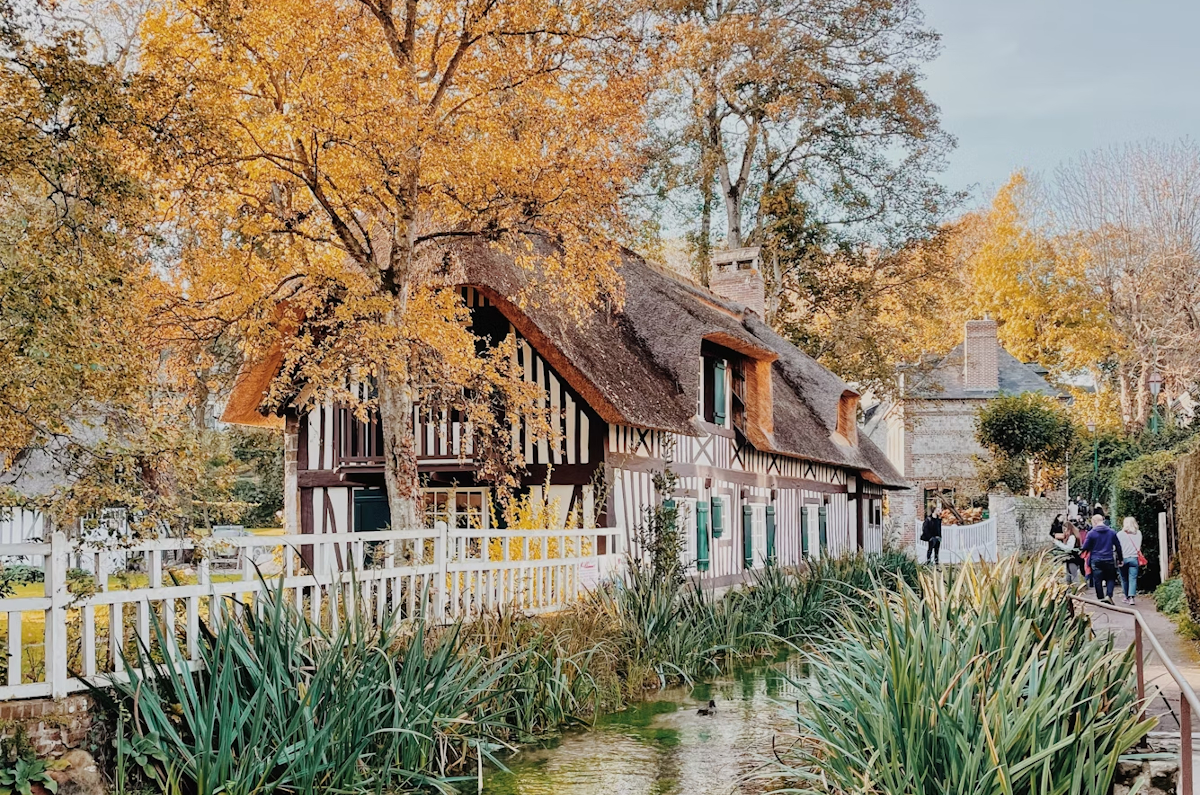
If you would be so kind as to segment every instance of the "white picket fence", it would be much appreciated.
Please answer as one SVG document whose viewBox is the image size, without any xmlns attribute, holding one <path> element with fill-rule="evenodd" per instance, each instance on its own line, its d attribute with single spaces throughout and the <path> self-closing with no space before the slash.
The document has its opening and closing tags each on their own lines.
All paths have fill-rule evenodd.
<svg viewBox="0 0 1200 795">
<path fill-rule="evenodd" d="M 996 519 L 990 518 L 981 522 L 968 525 L 943 525 L 941 543 L 939 553 L 939 563 L 952 564 L 968 562 L 994 562 L 998 561 Z M 927 544 L 919 539 L 921 531 L 921 520 L 916 520 L 916 556 L 921 562 L 927 559 Z"/>
<path fill-rule="evenodd" d="M 337 622 L 337 612 L 330 605 L 354 606 L 370 620 L 427 618 L 437 623 L 469 618 L 502 606 L 532 614 L 561 609 L 618 571 L 623 552 L 620 531 L 611 529 L 573 530 L 463 530 L 442 528 L 341 534 L 231 537 L 212 542 L 172 539 L 148 541 L 114 551 L 84 547 L 55 532 L 47 543 L 0 544 L 0 559 L 15 557 L 41 561 L 45 579 L 43 596 L 0 599 L 0 638 L 7 637 L 6 670 L 0 678 L 0 700 L 63 695 L 124 677 L 122 657 L 148 648 L 153 656 L 169 655 L 194 669 L 200 666 L 201 624 L 233 610 L 252 609 L 260 590 L 281 588 L 285 598 L 315 620 Z M 117 589 L 108 577 L 99 577 L 94 594 L 72 593 L 68 587 L 68 569 L 82 556 L 92 556 L 91 571 L 110 571 L 109 555 L 143 562 L 145 586 Z M 214 573 L 214 561 L 234 559 L 233 574 Z"/>
</svg>

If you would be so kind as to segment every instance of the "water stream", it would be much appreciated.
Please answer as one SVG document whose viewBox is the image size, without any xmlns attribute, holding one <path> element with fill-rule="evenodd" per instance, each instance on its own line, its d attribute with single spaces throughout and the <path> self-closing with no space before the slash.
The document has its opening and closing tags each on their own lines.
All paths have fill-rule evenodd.
<svg viewBox="0 0 1200 795">
<path fill-rule="evenodd" d="M 770 779 L 763 767 L 771 756 L 772 737 L 780 733 L 780 742 L 795 733 L 785 714 L 795 708 L 798 681 L 802 687 L 807 675 L 798 660 L 786 658 L 735 672 L 726 678 L 689 688 L 673 688 L 654 695 L 653 699 L 601 719 L 589 729 L 570 732 L 551 744 L 523 751 L 506 762 L 509 772 L 495 771 L 486 777 L 483 792 L 492 795 L 716 795 L 766 792 L 780 784 Z M 718 703 L 716 714 L 708 717 L 696 713 L 711 698 Z"/>
</svg>

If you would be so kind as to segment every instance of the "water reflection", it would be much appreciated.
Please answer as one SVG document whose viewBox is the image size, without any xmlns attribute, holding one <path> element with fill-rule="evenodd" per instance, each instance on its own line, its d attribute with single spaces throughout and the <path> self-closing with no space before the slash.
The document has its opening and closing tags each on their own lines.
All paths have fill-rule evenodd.
<svg viewBox="0 0 1200 795">
<path fill-rule="evenodd" d="M 784 705 L 792 706 L 799 695 L 791 680 L 804 683 L 806 674 L 798 661 L 785 659 L 743 670 L 713 683 L 664 691 L 656 699 L 602 719 L 590 730 L 570 733 L 550 747 L 524 751 L 507 763 L 511 772 L 495 772 L 486 779 L 483 792 L 493 795 L 648 795 L 752 793 L 768 791 L 778 783 L 762 779 L 746 780 L 761 770 L 771 751 L 771 739 L 777 732 L 790 733 Z M 716 716 L 701 716 L 696 712 L 712 698 L 719 704 Z"/>
</svg>

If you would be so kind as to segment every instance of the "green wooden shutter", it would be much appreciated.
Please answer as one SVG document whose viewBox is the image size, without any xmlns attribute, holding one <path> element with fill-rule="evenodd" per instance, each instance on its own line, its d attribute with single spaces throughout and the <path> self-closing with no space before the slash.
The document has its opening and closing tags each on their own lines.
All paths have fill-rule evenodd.
<svg viewBox="0 0 1200 795">
<path fill-rule="evenodd" d="M 746 568 L 752 568 L 754 564 L 753 555 L 753 507 L 747 504 L 743 506 L 742 519 L 744 562 Z"/>
<path fill-rule="evenodd" d="M 719 360 L 714 364 L 713 375 L 714 380 L 713 389 L 714 400 L 713 417 L 714 424 L 724 427 L 726 423 L 726 364 L 724 360 Z"/>
<path fill-rule="evenodd" d="M 819 524 L 818 528 L 820 549 L 822 553 L 826 552 L 828 544 L 827 533 L 827 521 L 828 511 L 827 506 L 823 505 L 818 508 L 818 518 Z"/>
<path fill-rule="evenodd" d="M 806 506 L 802 505 L 800 513 L 801 521 L 801 551 L 802 557 L 807 558 L 809 552 L 808 548 L 809 542 L 809 512 Z"/>
<path fill-rule="evenodd" d="M 766 557 L 768 564 L 772 565 L 776 563 L 776 511 L 775 506 L 770 505 L 766 507 Z"/>
<path fill-rule="evenodd" d="M 724 529 L 724 520 L 722 499 L 715 497 L 711 499 L 712 517 L 712 534 L 713 538 L 719 538 L 723 535 Z"/>
<path fill-rule="evenodd" d="M 699 572 L 707 572 L 710 566 L 709 543 L 709 504 L 703 501 L 697 501 L 696 508 L 696 548 L 697 552 L 696 565 Z"/>
</svg>

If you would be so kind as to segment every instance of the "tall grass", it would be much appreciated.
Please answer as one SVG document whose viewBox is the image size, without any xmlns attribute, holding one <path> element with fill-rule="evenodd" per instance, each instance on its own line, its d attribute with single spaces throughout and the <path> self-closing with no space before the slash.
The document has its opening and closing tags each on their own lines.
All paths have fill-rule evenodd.
<svg viewBox="0 0 1200 795">
<path fill-rule="evenodd" d="M 895 585 L 915 576 L 915 566 L 905 557 L 870 556 L 813 565 L 801 571 L 765 570 L 747 587 L 718 598 L 692 585 L 679 586 L 632 565 L 627 580 L 560 614 L 535 618 L 497 612 L 466 625 L 432 629 L 422 623 L 374 625 L 349 604 L 334 605 L 340 621 L 316 623 L 278 591 L 267 588 L 252 608 L 220 611 L 220 621 L 201 638 L 202 672 L 193 672 L 144 649 L 123 662 L 130 681 L 95 696 L 124 718 L 123 764 L 138 766 L 159 791 L 238 795 L 384 792 L 417 787 L 447 791 L 474 771 L 480 757 L 494 760 L 500 750 L 550 734 L 641 696 L 645 689 L 717 673 L 736 659 L 769 653 L 786 640 L 798 643 L 823 632 L 875 584 Z M 159 625 L 152 647 L 167 648 Z"/>
<path fill-rule="evenodd" d="M 1114 652 L 1111 638 L 1094 639 L 1088 618 L 1077 613 L 1042 561 L 1033 565 L 1010 560 L 990 569 L 964 567 L 955 575 L 925 573 L 919 592 L 906 583 L 893 592 L 876 590 L 867 598 L 865 611 L 846 611 L 843 637 L 811 654 L 813 685 L 796 715 L 801 736 L 783 761 L 799 792 L 899 795 L 969 794 L 1090 795 L 1108 790 L 1120 756 L 1144 737 L 1155 721 L 1141 719 L 1129 652 Z"/>
<path fill-rule="evenodd" d="M 477 754 L 489 755 L 513 740 L 529 736 L 549 722 L 560 720 L 579 699 L 575 681 L 563 668 L 574 663 L 557 658 L 549 671 L 537 668 L 553 658 L 530 647 L 491 656 L 467 644 L 459 625 L 431 633 L 421 622 L 403 630 L 389 623 L 377 628 L 354 610 L 342 610 L 337 631 L 329 631 L 314 623 L 274 591 L 252 609 L 231 613 L 201 643 L 204 671 L 194 674 L 169 662 L 161 666 L 126 662 L 129 683 L 117 683 L 111 707 L 131 716 L 133 727 L 128 749 L 154 749 L 158 754 L 142 754 L 146 775 L 169 792 L 169 781 L 184 781 L 186 791 L 209 794 L 365 792 L 421 787 L 450 791 L 457 776 L 472 773 Z M 525 709 L 528 695 L 539 694 L 533 710 Z"/>
<path fill-rule="evenodd" d="M 603 597 L 605 610 L 613 616 L 619 646 L 625 651 L 624 678 L 632 680 L 649 673 L 647 685 L 662 684 L 673 678 L 689 679 L 718 673 L 734 660 L 767 654 L 786 643 L 801 644 L 824 634 L 845 609 L 861 603 L 865 592 L 876 587 L 893 587 L 899 583 L 916 584 L 917 568 L 912 559 L 902 555 L 886 554 L 849 557 L 809 564 L 796 570 L 772 567 L 754 571 L 751 584 L 719 598 L 693 584 L 681 586 L 653 575 L 649 568 L 630 563 L 625 580 Z"/>
</svg>

